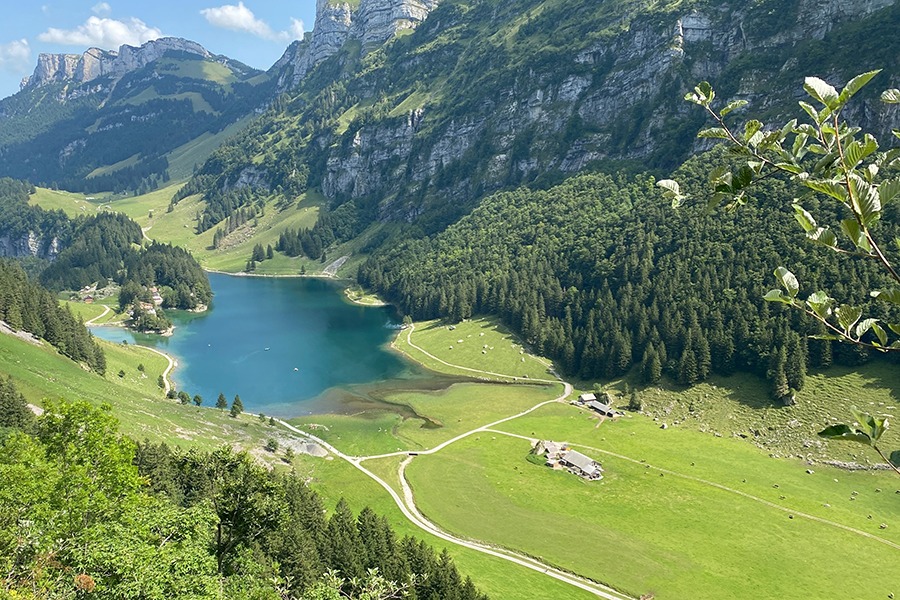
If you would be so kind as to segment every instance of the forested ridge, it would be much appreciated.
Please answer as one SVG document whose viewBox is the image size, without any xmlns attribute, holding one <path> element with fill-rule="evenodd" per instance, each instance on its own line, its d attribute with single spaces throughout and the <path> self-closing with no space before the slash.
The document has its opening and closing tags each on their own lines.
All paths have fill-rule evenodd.
<svg viewBox="0 0 900 600">
<path fill-rule="evenodd" d="M 0 582 L 0 597 L 129 599 L 218 598 L 266 600 L 302 599 L 331 600 L 344 593 L 359 597 L 368 586 L 389 581 L 409 589 L 406 598 L 425 600 L 485 600 L 470 581 L 461 577 L 446 551 L 438 555 L 431 547 L 412 538 L 398 538 L 385 519 L 366 508 L 355 516 L 342 500 L 328 517 L 321 499 L 293 472 L 275 472 L 259 465 L 249 455 L 224 448 L 211 452 L 175 450 L 163 444 L 137 443 L 120 435 L 108 406 L 96 408 L 82 402 L 47 402 L 44 416 L 23 424 L 0 413 Z M 21 410 L 17 397 L 6 400 L 9 383 L 0 379 L 0 409 Z"/>
<path fill-rule="evenodd" d="M 821 331 L 798 312 L 787 312 L 762 300 L 775 283 L 772 273 L 780 264 L 804 264 L 801 279 L 811 292 L 835 280 L 837 293 L 878 277 L 876 265 L 860 261 L 839 265 L 835 255 L 806 242 L 793 220 L 789 196 L 782 181 L 771 180 L 739 211 L 708 214 L 700 204 L 673 211 L 661 198 L 650 177 L 600 174 L 578 176 L 546 191 L 522 189 L 492 195 L 469 215 L 436 236 L 404 242 L 375 254 L 359 269 L 359 280 L 399 306 L 402 311 L 418 319 L 445 317 L 454 322 L 480 313 L 496 314 L 522 334 L 537 352 L 554 358 L 567 374 L 589 379 L 618 377 L 637 366 L 645 382 L 656 382 L 664 372 L 684 385 L 700 382 L 712 373 L 728 374 L 743 369 L 769 378 L 779 399 L 802 387 L 807 366 L 824 368 L 836 360 L 856 363 L 868 357 L 861 349 L 806 338 Z M 703 198 L 702 186 L 711 161 L 700 156 L 682 166 L 678 178 Z M 890 237 L 897 229 L 892 217 L 880 225 Z M 832 216 L 832 206 L 813 206 L 819 214 Z"/>
<path fill-rule="evenodd" d="M 47 211 L 27 203 L 35 188 L 30 184 L 3 177 L 0 182 L 0 236 L 16 241 L 31 236 L 38 240 L 38 256 L 52 258 L 39 273 L 39 281 L 52 291 L 75 290 L 98 282 L 113 281 L 121 285 L 134 284 L 147 290 L 154 286 L 159 286 L 164 308 L 193 309 L 209 303 L 212 295 L 207 276 L 195 259 L 182 248 L 154 242 L 143 247 L 143 234 L 139 225 L 121 213 L 107 212 L 70 219 L 60 211 Z M 51 248 L 59 254 L 52 257 Z"/>
<path fill-rule="evenodd" d="M 18 265 L 7 260 L 0 260 L 0 318 L 13 330 L 25 331 L 45 340 L 71 359 L 87 364 L 93 370 L 101 374 L 105 373 L 106 363 L 103 351 L 81 321 L 66 308 L 61 307 L 53 294 L 38 284 L 29 280 L 26 274 Z"/>
</svg>

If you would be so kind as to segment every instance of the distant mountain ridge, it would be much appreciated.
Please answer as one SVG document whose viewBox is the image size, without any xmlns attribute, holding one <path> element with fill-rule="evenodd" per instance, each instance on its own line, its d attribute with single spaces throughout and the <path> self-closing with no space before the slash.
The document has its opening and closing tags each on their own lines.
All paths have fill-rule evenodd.
<svg viewBox="0 0 900 600">
<path fill-rule="evenodd" d="M 118 78 L 129 72 L 137 70 L 160 58 L 171 50 L 194 54 L 205 59 L 212 58 L 211 54 L 198 43 L 176 37 L 166 37 L 150 41 L 137 48 L 129 45 L 121 45 L 118 51 L 103 50 L 95 47 L 89 49 L 82 54 L 52 54 L 40 53 L 37 65 L 32 75 L 22 80 L 21 89 L 39 87 L 52 83 L 63 83 L 80 84 L 89 82 L 102 77 Z"/>
<path fill-rule="evenodd" d="M 266 74 L 227 57 L 214 55 L 196 42 L 172 37 L 150 41 L 137 48 L 123 44 L 117 52 L 91 48 L 81 54 L 40 54 L 36 68 L 17 94 L 0 101 L 0 174 L 48 186 L 58 186 L 75 191 L 96 192 L 100 191 L 133 192 L 154 189 L 172 177 L 183 178 L 219 144 L 222 131 L 264 106 L 272 99 L 272 86 Z M 193 151 L 177 152 L 177 164 L 170 164 L 170 154 L 190 143 Z"/>
</svg>

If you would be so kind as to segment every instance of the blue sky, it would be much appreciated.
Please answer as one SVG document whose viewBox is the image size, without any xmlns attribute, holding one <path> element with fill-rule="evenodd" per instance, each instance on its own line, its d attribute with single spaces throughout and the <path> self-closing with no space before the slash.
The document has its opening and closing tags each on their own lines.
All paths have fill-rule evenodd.
<svg viewBox="0 0 900 600">
<path fill-rule="evenodd" d="M 137 46 L 151 39 L 164 36 L 182 37 L 198 42 L 215 54 L 223 54 L 257 68 L 267 69 L 279 58 L 289 43 L 314 27 L 315 0 L 148 0 L 38 0 L 34 3 L 17 2 L 15 8 L 7 7 L 0 19 L 0 98 L 18 92 L 20 79 L 32 73 L 39 53 L 81 53 L 91 46 L 114 50 L 124 43 Z"/>
</svg>

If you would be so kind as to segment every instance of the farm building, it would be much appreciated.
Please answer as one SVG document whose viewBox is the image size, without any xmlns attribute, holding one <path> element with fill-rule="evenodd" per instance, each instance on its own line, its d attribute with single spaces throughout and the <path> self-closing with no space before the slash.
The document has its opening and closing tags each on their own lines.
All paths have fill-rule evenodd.
<svg viewBox="0 0 900 600">
<path fill-rule="evenodd" d="M 599 414 L 603 416 L 610 417 L 616 416 L 616 411 L 610 406 L 601 402 L 595 400 L 586 403 L 586 406 Z"/>
<path fill-rule="evenodd" d="M 597 399 L 596 395 L 592 393 L 584 393 L 579 396 L 578 401 L 583 404 L 585 404 L 592 401 L 596 401 Z"/>
<path fill-rule="evenodd" d="M 602 469 L 598 463 L 589 457 L 573 450 L 570 450 L 561 455 L 560 462 L 570 470 L 570 472 L 591 480 L 595 480 L 602 479 Z"/>
<path fill-rule="evenodd" d="M 537 441 L 533 448 L 532 453 L 546 458 L 546 465 L 555 468 L 564 468 L 576 475 L 592 480 L 602 479 L 602 468 L 596 461 L 574 450 L 570 450 L 565 442 Z"/>
</svg>

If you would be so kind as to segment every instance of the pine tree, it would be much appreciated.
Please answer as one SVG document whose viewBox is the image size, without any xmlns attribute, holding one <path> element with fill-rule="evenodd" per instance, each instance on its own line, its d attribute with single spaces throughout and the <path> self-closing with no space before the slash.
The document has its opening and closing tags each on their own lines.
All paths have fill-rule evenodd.
<svg viewBox="0 0 900 600">
<path fill-rule="evenodd" d="M 785 347 L 786 361 L 784 368 L 788 386 L 792 389 L 797 391 L 802 390 L 805 382 L 805 358 L 800 341 L 799 336 L 795 333 L 791 332 L 788 337 L 787 342 Z"/>
<path fill-rule="evenodd" d="M 227 400 L 224 394 L 220 393 L 217 399 L 216 408 L 223 410 L 228 408 Z"/>
<path fill-rule="evenodd" d="M 235 418 L 243 412 L 243 405 L 239 395 L 235 395 L 230 411 L 231 417 Z"/>
<path fill-rule="evenodd" d="M 18 391 L 14 385 L 11 376 L 6 381 L 0 376 L 0 428 L 7 427 L 11 427 L 25 429 L 29 428 L 35 421 L 35 416 L 29 408 L 25 399 Z"/>
</svg>

